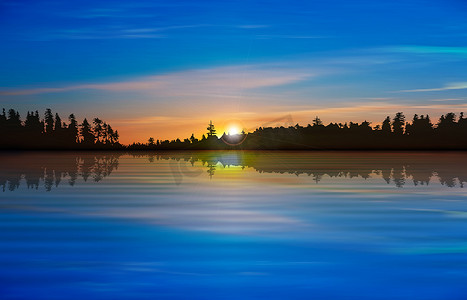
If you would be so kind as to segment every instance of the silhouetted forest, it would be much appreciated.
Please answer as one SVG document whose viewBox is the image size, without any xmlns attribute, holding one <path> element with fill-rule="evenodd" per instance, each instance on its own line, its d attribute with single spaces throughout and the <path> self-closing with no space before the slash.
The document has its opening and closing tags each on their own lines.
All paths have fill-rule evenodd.
<svg viewBox="0 0 467 300">
<path fill-rule="evenodd" d="M 193 135 L 183 140 L 157 140 L 150 138 L 146 144 L 134 143 L 127 148 L 144 150 L 148 149 L 161 150 L 196 149 L 234 149 L 257 150 L 467 150 L 467 120 L 461 112 L 458 118 L 454 113 L 448 113 L 440 117 L 438 121 L 434 124 L 428 115 L 414 115 L 410 122 L 406 121 L 404 114 L 399 111 L 392 119 L 388 116 L 384 119 L 381 125 L 371 126 L 370 122 L 365 121 L 361 123 L 330 123 L 326 125 L 317 117 L 309 124 L 305 126 L 298 125 L 285 127 L 260 127 L 253 132 L 234 135 L 223 134 L 220 139 L 215 135 L 216 131 L 212 122 L 207 128 L 207 134 L 198 139 Z"/>
<path fill-rule="evenodd" d="M 439 153 L 427 152 L 420 153 L 406 152 L 349 152 L 335 151 L 310 153 L 306 152 L 297 152 L 289 153 L 261 151 L 187 151 L 150 153 L 133 151 L 128 157 L 124 152 L 96 152 L 74 152 L 55 153 L 46 152 L 30 153 L 6 153 L 0 157 L 0 189 L 4 191 L 14 191 L 24 183 L 28 189 L 50 191 L 60 185 L 74 185 L 79 180 L 90 182 L 98 182 L 109 176 L 118 168 L 120 159 L 128 159 L 139 157 L 146 159 L 151 163 L 162 162 L 168 163 L 170 174 L 176 184 L 182 184 L 185 177 L 207 176 L 214 178 L 220 169 L 234 167 L 251 168 L 260 173 L 275 173 L 309 177 L 311 182 L 318 183 L 334 178 L 343 178 L 347 179 L 358 178 L 366 179 L 373 178 L 381 178 L 388 184 L 401 188 L 408 185 L 416 186 L 421 185 L 425 186 L 437 181 L 448 187 L 463 187 L 467 181 L 467 169 L 459 166 L 467 166 L 467 156 L 460 152 Z"/>
<path fill-rule="evenodd" d="M 86 118 L 79 124 L 74 115 L 70 114 L 68 117 L 68 122 L 64 122 L 56 112 L 55 116 L 50 109 L 46 109 L 43 119 L 41 118 L 38 111 L 32 112 L 28 112 L 25 120 L 22 120 L 19 113 L 13 109 L 9 110 L 7 114 L 4 108 L 0 118 L 0 149 L 121 149 L 118 131 L 113 129 L 110 125 L 98 118 L 94 118 L 91 123 Z"/>
<path fill-rule="evenodd" d="M 79 124 L 74 115 L 69 115 L 68 122 L 63 122 L 58 114 L 54 115 L 50 109 L 46 110 L 43 119 L 37 112 L 28 112 L 24 122 L 17 111 L 10 109 L 7 114 L 4 109 L 0 117 L 0 149 L 96 149 L 161 150 L 225 150 L 229 149 L 242 150 L 467 150 L 467 120 L 461 112 L 458 118 L 453 112 L 441 116 L 437 122 L 433 123 L 428 115 L 414 115 L 411 121 L 407 121 L 403 113 L 399 112 L 392 118 L 386 116 L 381 125 L 372 126 L 370 122 L 354 123 L 330 123 L 326 125 L 317 117 L 310 124 L 303 126 L 298 124 L 294 126 L 260 127 L 252 132 L 232 135 L 224 133 L 219 139 L 215 126 L 210 122 L 200 140 L 193 133 L 190 138 L 170 140 L 157 140 L 152 137 L 145 143 L 136 143 L 126 146 L 120 145 L 118 131 L 113 129 L 110 125 L 98 118 L 94 118 L 90 123 L 86 118 Z"/>
</svg>

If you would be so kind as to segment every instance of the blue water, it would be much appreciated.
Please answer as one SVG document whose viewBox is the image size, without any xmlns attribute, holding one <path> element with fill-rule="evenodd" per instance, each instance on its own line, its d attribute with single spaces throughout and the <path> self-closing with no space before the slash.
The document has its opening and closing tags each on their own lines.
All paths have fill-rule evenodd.
<svg viewBox="0 0 467 300">
<path fill-rule="evenodd" d="M 448 153 L 280 152 L 211 152 L 119 153 L 0 153 L 0 299 L 467 299 L 467 194 L 464 185 L 467 180 L 467 153 Z"/>
</svg>

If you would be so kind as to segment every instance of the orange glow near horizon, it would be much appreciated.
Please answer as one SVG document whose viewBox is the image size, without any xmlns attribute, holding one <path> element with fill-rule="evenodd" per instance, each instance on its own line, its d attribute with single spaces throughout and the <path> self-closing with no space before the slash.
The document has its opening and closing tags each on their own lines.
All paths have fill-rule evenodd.
<svg viewBox="0 0 467 300">
<path fill-rule="evenodd" d="M 121 144 L 129 144 L 136 142 L 147 143 L 150 136 L 157 140 L 169 140 L 189 138 L 192 134 L 199 139 L 207 133 L 206 127 L 211 119 L 217 131 L 217 136 L 221 137 L 224 132 L 251 132 L 260 127 L 293 126 L 297 124 L 307 127 L 317 115 L 325 125 L 332 123 L 360 122 L 366 121 L 370 122 L 372 127 L 380 125 L 387 115 L 392 119 L 396 112 L 402 111 L 406 117 L 406 121 L 411 122 L 413 115 L 429 114 L 433 124 L 436 124 L 440 115 L 452 111 L 462 111 L 462 107 L 448 109 L 444 106 L 404 107 L 387 104 L 383 105 L 367 105 L 363 104 L 352 107 L 339 107 L 310 110 L 298 110 L 286 112 L 273 109 L 268 113 L 243 112 L 233 113 L 217 112 L 213 111 L 205 114 L 204 116 L 178 115 L 174 117 L 150 117 L 135 119 L 122 119 L 117 116 L 106 119 L 113 128 L 119 131 Z"/>
<path fill-rule="evenodd" d="M 218 136 L 222 136 L 223 133 L 230 134 L 230 135 L 235 134 L 239 134 L 243 131 L 247 132 L 245 127 L 241 121 L 237 119 L 233 119 L 231 120 L 227 120 L 222 124 L 220 124 L 218 134 Z"/>
</svg>

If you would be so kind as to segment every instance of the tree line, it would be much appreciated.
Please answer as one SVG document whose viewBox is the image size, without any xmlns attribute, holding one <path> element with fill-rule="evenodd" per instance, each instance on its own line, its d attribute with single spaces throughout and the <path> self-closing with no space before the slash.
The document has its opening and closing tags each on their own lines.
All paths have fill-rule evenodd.
<svg viewBox="0 0 467 300">
<path fill-rule="evenodd" d="M 127 148 L 144 150 L 213 149 L 278 150 L 467 150 L 467 120 L 461 112 L 457 118 L 455 113 L 450 112 L 441 116 L 437 122 L 433 123 L 429 115 L 414 115 L 411 121 L 407 121 L 405 115 L 401 112 L 397 112 L 393 117 L 387 116 L 381 124 L 373 126 L 367 120 L 360 123 L 351 122 L 345 123 L 330 123 L 325 125 L 319 117 L 314 118 L 311 123 L 304 126 L 298 124 L 294 126 L 260 127 L 253 132 L 230 136 L 225 134 L 220 139 L 215 135 L 216 131 L 212 121 L 207 128 L 207 133 L 198 139 L 192 134 L 190 138 L 169 140 L 156 140 L 151 137 L 147 143 L 133 143 Z"/>
<path fill-rule="evenodd" d="M 414 115 L 411 121 L 407 121 L 405 115 L 400 111 L 392 117 L 387 116 L 380 125 L 372 126 L 369 121 L 325 124 L 318 116 L 305 126 L 298 125 L 292 126 L 260 127 L 252 132 L 235 135 L 222 135 L 219 139 L 214 124 L 210 121 L 205 132 L 199 140 L 193 133 L 190 138 L 169 140 L 157 140 L 150 136 L 147 143 L 133 143 L 125 147 L 119 143 L 119 133 L 107 123 L 98 118 L 94 118 L 91 123 L 86 118 L 79 124 L 73 113 L 69 115 L 68 122 L 64 122 L 58 114 L 54 114 L 47 108 L 42 119 L 37 111 L 27 113 L 26 119 L 22 120 L 19 113 L 12 108 L 7 113 L 4 108 L 0 118 L 0 149 L 117 149 L 140 150 L 166 150 L 229 149 L 262 150 L 467 150 L 467 119 L 462 112 L 458 116 L 452 112 L 442 115 L 435 124 L 428 115 Z"/>
<path fill-rule="evenodd" d="M 53 114 L 50 108 L 46 110 L 42 119 L 38 111 L 32 112 L 27 112 L 26 120 L 22 120 L 18 111 L 10 108 L 7 113 L 4 108 L 0 116 L 0 149 L 118 149 L 122 147 L 119 141 L 119 136 L 118 131 L 113 129 L 111 125 L 98 118 L 94 118 L 91 124 L 86 118 L 79 124 L 74 114 L 68 115 L 68 123 L 63 121 L 58 113 Z"/>
</svg>

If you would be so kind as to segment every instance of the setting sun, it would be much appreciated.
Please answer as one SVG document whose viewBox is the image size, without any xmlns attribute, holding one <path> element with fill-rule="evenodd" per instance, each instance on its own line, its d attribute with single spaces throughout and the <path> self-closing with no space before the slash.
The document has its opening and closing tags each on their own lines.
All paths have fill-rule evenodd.
<svg viewBox="0 0 467 300">
<path fill-rule="evenodd" d="M 221 134 L 224 133 L 230 135 L 236 135 L 240 134 L 244 131 L 246 131 L 245 127 L 242 121 L 238 119 L 229 119 L 219 126 Z"/>
<path fill-rule="evenodd" d="M 227 132 L 229 135 L 233 135 L 240 134 L 241 132 L 240 128 L 236 126 L 231 126 L 227 128 Z"/>
</svg>

